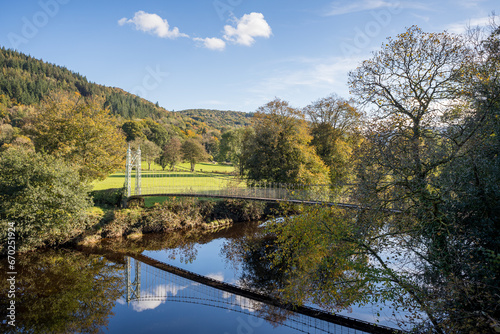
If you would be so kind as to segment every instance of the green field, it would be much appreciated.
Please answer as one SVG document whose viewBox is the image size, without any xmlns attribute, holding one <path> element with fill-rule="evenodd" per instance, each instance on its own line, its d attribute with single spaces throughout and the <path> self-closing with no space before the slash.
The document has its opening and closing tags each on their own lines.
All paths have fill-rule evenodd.
<svg viewBox="0 0 500 334">
<path fill-rule="evenodd" d="M 228 173 L 234 172 L 235 168 L 231 165 L 207 163 L 200 163 L 195 166 L 195 174 L 189 171 L 190 167 L 189 163 L 183 163 L 176 166 L 176 171 L 163 171 L 160 165 L 154 164 L 151 165 L 151 170 L 148 170 L 148 164 L 144 162 L 141 164 L 142 172 L 142 188 L 146 190 L 153 189 L 159 193 L 166 192 L 162 189 L 180 190 L 191 187 L 196 188 L 216 189 L 227 186 L 228 183 L 236 179 Z M 93 190 L 99 190 L 124 187 L 125 178 L 125 171 L 120 171 L 108 176 L 105 180 L 93 182 Z M 135 184 L 135 171 L 133 171 L 132 180 L 132 184 Z"/>
<path fill-rule="evenodd" d="M 141 192 L 136 191 L 136 184 L 135 171 L 132 170 L 130 195 L 150 195 L 162 198 L 154 198 L 146 199 L 146 207 L 158 202 L 163 202 L 165 197 L 160 196 L 165 194 L 176 195 L 188 194 L 209 197 L 229 196 L 234 198 L 243 197 L 283 199 L 332 201 L 332 195 L 328 186 L 308 187 L 300 184 L 294 185 L 287 185 L 276 183 L 269 183 L 263 182 L 255 186 L 248 187 L 245 181 L 231 174 L 236 169 L 232 166 L 207 163 L 196 164 L 195 172 L 189 172 L 189 163 L 182 164 L 174 171 L 163 171 L 160 166 L 153 164 L 148 171 L 147 164 L 143 162 L 141 176 Z M 93 183 L 93 190 L 101 190 L 124 187 L 125 179 L 124 170 L 113 174 L 104 180 Z M 335 200 L 340 200 L 340 193 Z"/>
</svg>

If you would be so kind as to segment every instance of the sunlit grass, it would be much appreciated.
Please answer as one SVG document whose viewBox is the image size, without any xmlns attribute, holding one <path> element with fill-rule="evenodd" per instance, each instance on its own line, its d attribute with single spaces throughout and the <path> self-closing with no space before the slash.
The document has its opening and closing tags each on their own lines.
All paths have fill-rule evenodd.
<svg viewBox="0 0 500 334">
<path fill-rule="evenodd" d="M 229 182 L 232 182 L 235 178 L 228 174 L 234 171 L 234 167 L 230 165 L 215 164 L 209 163 L 200 163 L 195 166 L 195 173 L 189 172 L 190 166 L 188 163 L 179 164 L 176 171 L 172 172 L 168 170 L 163 171 L 160 165 L 155 164 L 151 164 L 151 170 L 148 170 L 148 164 L 144 162 L 141 164 L 142 174 L 142 188 L 147 189 L 157 189 L 158 193 L 163 193 L 162 189 L 169 189 L 170 192 L 175 189 L 181 190 L 191 187 L 200 188 L 215 189 L 227 186 Z M 94 182 L 93 187 L 94 190 L 99 190 L 116 188 L 120 188 L 124 186 L 125 178 L 125 171 L 120 171 L 111 175 L 104 180 Z M 135 169 L 132 173 L 132 184 L 135 184 Z"/>
</svg>

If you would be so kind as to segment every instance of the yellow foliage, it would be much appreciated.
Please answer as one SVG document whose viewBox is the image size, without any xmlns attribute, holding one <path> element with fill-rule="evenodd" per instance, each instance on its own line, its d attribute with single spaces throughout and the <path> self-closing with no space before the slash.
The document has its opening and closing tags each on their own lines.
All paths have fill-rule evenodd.
<svg viewBox="0 0 500 334">
<path fill-rule="evenodd" d="M 109 115 L 109 111 L 102 108 L 102 101 L 96 99 L 89 101 L 83 99 L 77 94 L 72 95 L 57 94 L 50 97 L 42 106 L 27 129 L 38 151 L 43 151 L 63 158 L 78 168 L 83 179 L 90 181 L 97 179 L 102 179 L 119 168 L 123 167 L 126 149 L 125 144 L 125 138 L 121 131 L 115 118 Z"/>
</svg>

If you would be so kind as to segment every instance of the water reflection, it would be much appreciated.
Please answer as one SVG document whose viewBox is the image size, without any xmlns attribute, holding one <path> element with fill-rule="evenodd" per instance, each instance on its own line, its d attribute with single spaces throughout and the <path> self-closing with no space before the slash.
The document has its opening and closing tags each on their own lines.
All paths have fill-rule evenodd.
<svg viewBox="0 0 500 334">
<path fill-rule="evenodd" d="M 284 285 L 286 278 L 286 274 L 290 269 L 290 265 L 284 262 L 273 266 L 269 260 L 269 254 L 275 251 L 274 237 L 264 236 L 260 234 L 249 235 L 241 238 L 226 241 L 222 247 L 221 254 L 225 257 L 228 264 L 239 272 L 239 284 L 254 291 L 279 299 L 280 297 L 280 292 Z"/>
<path fill-rule="evenodd" d="M 16 266 L 17 271 L 16 294 L 16 329 L 6 327 L 5 322 L 1 324 L 0 332 L 11 333 L 23 332 L 32 333 L 97 333 L 101 332 L 120 333 L 156 333 L 173 332 L 196 333 L 288 333 L 299 332 L 322 333 L 363 333 L 354 330 L 255 300 L 223 289 L 219 289 L 154 267 L 123 255 L 125 253 L 135 256 L 156 254 L 163 261 L 173 261 L 175 266 L 181 266 L 218 281 L 227 281 L 266 295 L 278 297 L 277 292 L 283 279 L 284 268 L 271 267 L 262 259 L 266 252 L 272 251 L 272 240 L 265 238 L 256 238 L 260 235 L 258 224 L 246 224 L 214 233 L 183 232 L 148 236 L 138 240 L 105 241 L 92 248 L 76 250 L 55 250 L 18 256 Z M 1 260 L 0 264 L 1 296 L 7 296 L 6 276 L 6 260 Z M 231 280 L 227 268 L 219 267 L 216 261 L 226 262 L 241 269 L 237 273 L 238 280 Z M 0 298 L 0 313 L 7 309 L 8 298 Z M 261 240 L 255 244 L 250 240 Z"/>
<path fill-rule="evenodd" d="M 111 262 L 100 256 L 71 251 L 61 250 L 35 253 L 17 257 L 16 270 L 16 327 L 7 326 L 4 321 L 1 325 L 1 333 L 69 333 L 73 332 L 90 333 L 98 333 L 107 325 L 116 301 L 123 293 L 122 264 Z M 0 268 L 0 278 L 2 283 L 0 291 L 0 307 L 2 311 L 6 310 L 8 302 L 6 281 L 7 266 L 5 261 L 1 261 Z"/>
<path fill-rule="evenodd" d="M 339 325 L 334 323 L 279 307 L 247 297 L 243 289 L 237 289 L 227 284 L 221 284 L 217 282 L 207 282 L 205 278 L 178 268 L 169 266 L 155 260 L 138 255 L 136 259 L 127 257 L 127 271 L 126 275 L 127 289 L 127 300 L 132 306 L 134 310 L 140 311 L 155 308 L 166 302 L 175 302 L 197 304 L 239 313 L 260 319 L 260 323 L 254 319 L 254 324 L 259 324 L 259 328 L 264 324 L 263 320 L 274 327 L 287 328 L 307 333 L 365 333 L 361 331 Z M 228 292 L 227 290 L 239 290 L 234 293 Z"/>
</svg>

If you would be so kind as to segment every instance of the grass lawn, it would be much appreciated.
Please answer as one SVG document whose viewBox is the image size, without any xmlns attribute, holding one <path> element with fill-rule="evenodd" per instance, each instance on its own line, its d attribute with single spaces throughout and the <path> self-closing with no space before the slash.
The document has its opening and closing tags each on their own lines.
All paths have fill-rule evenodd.
<svg viewBox="0 0 500 334">
<path fill-rule="evenodd" d="M 225 186 L 235 178 L 229 175 L 217 173 L 230 173 L 234 171 L 234 167 L 230 165 L 207 163 L 198 163 L 195 167 L 196 174 L 189 171 L 190 167 L 190 163 L 182 163 L 177 166 L 181 171 L 170 172 L 162 170 L 161 166 L 152 163 L 149 171 L 147 163 L 143 162 L 141 166 L 142 170 L 142 188 L 149 193 L 163 193 L 162 189 L 171 189 L 168 191 L 182 190 L 191 187 L 197 188 L 216 189 Z M 104 181 L 97 181 L 93 183 L 93 190 L 99 190 L 124 187 L 125 175 L 124 171 L 120 171 L 108 176 Z M 135 186 L 135 171 L 132 171 L 132 182 Z M 198 172 L 207 172 L 210 174 L 202 174 Z"/>
</svg>

